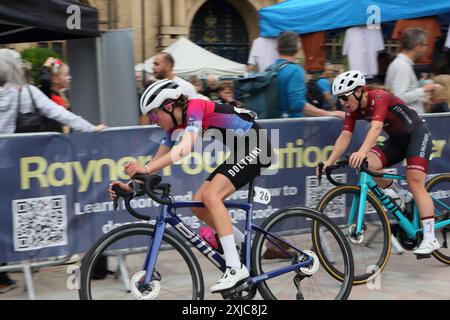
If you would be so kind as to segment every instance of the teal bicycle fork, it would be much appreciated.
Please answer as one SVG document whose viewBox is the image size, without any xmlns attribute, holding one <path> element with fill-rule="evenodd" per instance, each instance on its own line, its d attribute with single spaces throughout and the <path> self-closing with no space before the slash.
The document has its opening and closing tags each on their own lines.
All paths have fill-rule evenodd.
<svg viewBox="0 0 450 320">
<path fill-rule="evenodd" d="M 370 190 L 388 212 L 392 214 L 397 220 L 399 225 L 405 232 L 410 239 L 416 240 L 418 233 L 423 233 L 423 228 L 420 228 L 418 210 L 416 205 L 413 205 L 413 221 L 411 222 L 403 213 L 395 202 L 393 202 L 375 182 L 370 175 L 365 172 L 360 172 L 358 185 L 360 188 L 360 193 L 353 198 L 351 209 L 348 220 L 348 225 L 350 226 L 354 225 L 355 217 L 357 217 L 356 226 L 353 234 L 357 239 L 362 235 L 364 227 L 363 221 L 366 208 L 367 193 Z M 435 224 L 435 230 L 442 228 L 450 224 L 450 219 L 448 219 Z M 388 174 L 384 174 L 383 178 L 389 179 L 404 180 L 404 176 Z M 440 201 L 438 199 L 432 198 L 434 202 L 442 206 L 447 210 L 450 210 L 450 208 Z M 435 210 L 436 214 L 438 214 L 440 210 Z"/>
</svg>

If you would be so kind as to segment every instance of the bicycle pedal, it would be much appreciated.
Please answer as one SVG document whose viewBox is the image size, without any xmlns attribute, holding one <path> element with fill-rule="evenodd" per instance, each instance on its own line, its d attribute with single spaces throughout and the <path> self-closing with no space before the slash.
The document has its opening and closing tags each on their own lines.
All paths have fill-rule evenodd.
<svg viewBox="0 0 450 320">
<path fill-rule="evenodd" d="M 249 280 L 249 278 L 248 278 L 238 282 L 236 285 L 231 288 L 220 291 L 218 292 L 221 293 L 224 299 L 230 299 L 236 294 L 240 292 L 249 288 L 251 284 Z"/>
<path fill-rule="evenodd" d="M 431 258 L 431 254 L 417 254 L 416 257 L 417 260 L 425 259 L 427 258 Z"/>
</svg>

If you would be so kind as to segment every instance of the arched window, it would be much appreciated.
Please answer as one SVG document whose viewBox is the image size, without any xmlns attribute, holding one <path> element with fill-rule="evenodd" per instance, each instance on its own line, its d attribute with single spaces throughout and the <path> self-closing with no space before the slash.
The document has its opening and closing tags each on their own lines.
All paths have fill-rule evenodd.
<svg viewBox="0 0 450 320">
<path fill-rule="evenodd" d="M 231 60 L 242 63 L 246 63 L 249 51 L 248 42 L 248 36 L 246 26 L 242 18 L 237 10 L 229 4 L 222 0 L 208 0 L 199 10 L 194 18 L 190 32 L 190 39 L 200 46 L 216 54 Z"/>
</svg>

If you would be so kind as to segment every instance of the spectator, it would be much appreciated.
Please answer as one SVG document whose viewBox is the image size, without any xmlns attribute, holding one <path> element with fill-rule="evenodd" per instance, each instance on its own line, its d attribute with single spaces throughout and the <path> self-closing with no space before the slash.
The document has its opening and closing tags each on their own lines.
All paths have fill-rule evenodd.
<svg viewBox="0 0 450 320">
<path fill-rule="evenodd" d="M 173 75 L 173 69 L 175 62 L 171 54 L 166 52 L 161 52 L 155 55 L 153 63 L 153 74 L 154 78 L 158 80 L 167 79 L 172 80 L 178 84 L 181 88 L 183 94 L 187 96 L 190 99 L 195 99 L 197 95 L 195 88 L 191 83 L 179 77 Z"/>
<path fill-rule="evenodd" d="M 44 64 L 40 75 L 41 91 L 45 94 L 54 102 L 67 110 L 70 110 L 70 102 L 68 96 L 68 91 L 70 87 L 71 78 L 69 66 L 59 59 L 53 57 L 49 57 Z M 69 127 L 63 127 L 58 121 L 49 120 L 48 129 L 51 131 L 68 133 L 70 132 Z"/>
<path fill-rule="evenodd" d="M 331 84 L 334 78 L 336 71 L 331 63 L 325 63 L 324 70 L 322 74 L 317 80 L 317 84 L 324 97 L 324 102 L 321 109 L 328 110 L 336 110 L 336 101 L 333 95 L 332 96 L 332 91 Z"/>
<path fill-rule="evenodd" d="M 89 132 L 102 130 L 107 127 L 103 124 L 96 126 L 67 110 L 61 107 L 51 100 L 40 90 L 34 86 L 30 85 L 26 85 L 20 63 L 11 53 L 9 49 L 0 49 L 0 110 L 3 114 L 0 118 L 0 133 L 14 133 L 16 128 L 16 120 L 19 109 L 23 113 L 31 112 L 33 100 L 40 113 L 49 118 L 53 119 L 70 127 L 76 130 Z M 18 105 L 19 97 L 21 102 L 20 106 Z"/>
<path fill-rule="evenodd" d="M 0 134 L 7 134 L 14 133 L 16 124 L 16 119 L 19 107 L 22 112 L 30 112 L 32 107 L 32 99 L 34 99 L 37 108 L 47 117 L 52 118 L 81 131 L 93 131 L 101 130 L 106 127 L 103 125 L 95 126 L 78 116 L 60 107 L 49 99 L 37 88 L 31 85 L 26 85 L 23 73 L 20 56 L 17 56 L 13 50 L 7 49 L 0 49 L 0 111 L 1 115 L 0 120 Z M 7 272 L 0 272 L 0 293 L 3 293 L 15 287 L 17 282 L 9 278 Z M 18 105 L 19 95 L 21 95 L 21 106 Z M 19 90 L 24 87 L 28 87 L 30 90 Z"/>
<path fill-rule="evenodd" d="M 437 86 L 433 83 L 425 83 L 422 88 L 418 86 L 418 80 L 413 68 L 414 63 L 422 58 L 426 51 L 428 46 L 426 33 L 423 29 L 417 28 L 409 28 L 402 33 L 401 42 L 401 46 L 402 50 L 388 67 L 386 75 L 386 85 L 390 88 L 394 95 L 399 97 L 419 114 L 425 112 L 424 107 L 424 102 L 426 98 L 426 92 L 432 92 Z"/>
<path fill-rule="evenodd" d="M 203 90 L 204 92 L 202 81 L 195 75 L 191 76 L 190 76 L 188 80 L 190 83 L 194 85 L 194 89 L 195 88 L 197 93 L 196 98 L 199 99 L 207 100 L 209 101 L 210 99 L 204 95 L 203 94 Z"/>
<path fill-rule="evenodd" d="M 277 82 L 278 90 L 280 113 L 281 117 L 290 118 L 303 117 L 304 115 L 311 116 L 337 116 L 344 120 L 344 113 L 340 111 L 328 111 L 317 108 L 306 102 L 306 96 L 305 73 L 302 67 L 294 63 L 299 49 L 299 36 L 294 32 L 283 32 L 278 39 L 278 45 L 277 49 L 281 58 L 275 61 L 276 65 L 288 60 L 291 62 L 278 70 L 278 78 Z"/>
<path fill-rule="evenodd" d="M 426 111 L 431 113 L 450 112 L 450 75 L 439 75 L 432 78 L 433 81 L 440 86 L 436 88 L 431 96 L 431 102 L 430 109 Z"/>
<path fill-rule="evenodd" d="M 234 99 L 233 88 L 233 82 L 231 81 L 221 81 L 219 84 L 218 89 L 219 99 L 215 101 L 221 103 L 227 103 L 233 105 L 234 107 L 243 108 L 245 107 L 243 103 Z"/>
<path fill-rule="evenodd" d="M 214 101 L 219 99 L 219 86 L 218 88 L 219 77 L 216 75 L 208 75 L 207 80 L 207 86 L 204 93 L 211 101 Z"/>
</svg>

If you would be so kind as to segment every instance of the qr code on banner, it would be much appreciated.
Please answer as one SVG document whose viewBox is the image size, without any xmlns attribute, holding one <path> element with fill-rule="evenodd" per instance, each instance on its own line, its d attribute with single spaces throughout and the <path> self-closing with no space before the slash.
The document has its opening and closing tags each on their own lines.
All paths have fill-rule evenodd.
<svg viewBox="0 0 450 320">
<path fill-rule="evenodd" d="M 34 198 L 14 200 L 12 204 L 13 212 L 13 221 L 14 247 L 15 251 L 26 251 L 56 246 L 67 245 L 67 223 L 66 200 L 65 194 L 57 196 Z"/>
<path fill-rule="evenodd" d="M 306 193 L 305 198 L 305 203 L 306 207 L 311 208 L 316 208 L 319 202 L 326 192 L 335 187 L 334 185 L 330 183 L 327 179 L 322 178 L 320 186 L 317 176 L 307 176 L 305 183 L 305 189 Z M 328 204 L 325 214 L 332 218 L 345 216 L 345 209 L 346 201 L 345 196 L 340 196 L 335 198 L 332 202 Z M 346 183 L 346 174 L 333 174 L 332 177 L 338 182 L 342 183 Z"/>
</svg>

